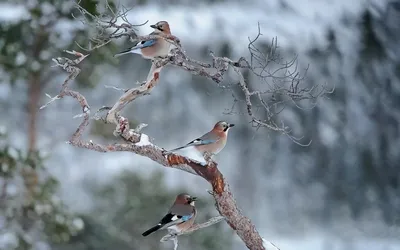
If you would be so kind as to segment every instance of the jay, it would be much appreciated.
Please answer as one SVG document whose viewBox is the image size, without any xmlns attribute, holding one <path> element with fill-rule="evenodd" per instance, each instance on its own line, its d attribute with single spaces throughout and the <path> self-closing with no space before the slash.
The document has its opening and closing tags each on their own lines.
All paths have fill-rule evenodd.
<svg viewBox="0 0 400 250">
<path fill-rule="evenodd" d="M 147 236 L 152 233 L 158 230 L 164 229 L 168 229 L 176 233 L 184 231 L 188 229 L 193 225 L 195 220 L 196 214 L 195 202 L 197 198 L 185 193 L 180 193 L 176 198 L 174 203 L 171 207 L 166 215 L 160 220 L 158 224 L 149 229 L 142 234 L 142 236 Z"/>
<path fill-rule="evenodd" d="M 127 54 L 131 53 L 140 54 L 143 58 L 148 59 L 153 59 L 157 57 L 166 57 L 169 52 L 171 44 L 163 38 L 159 37 L 158 38 L 151 40 L 146 41 L 142 41 L 130 48 L 124 51 L 122 51 L 114 55 L 116 57 Z M 164 21 L 160 21 L 155 24 L 149 26 L 155 30 L 148 35 L 171 35 L 170 28 L 168 22 Z"/>
<path fill-rule="evenodd" d="M 218 121 L 214 126 L 212 130 L 200 137 L 190 142 L 183 146 L 167 151 L 166 154 L 168 154 L 181 149 L 194 146 L 193 147 L 204 156 L 207 154 L 210 155 L 215 155 L 219 153 L 225 146 L 227 141 L 228 132 L 230 128 L 234 126 L 234 124 L 230 124 L 225 121 Z"/>
</svg>

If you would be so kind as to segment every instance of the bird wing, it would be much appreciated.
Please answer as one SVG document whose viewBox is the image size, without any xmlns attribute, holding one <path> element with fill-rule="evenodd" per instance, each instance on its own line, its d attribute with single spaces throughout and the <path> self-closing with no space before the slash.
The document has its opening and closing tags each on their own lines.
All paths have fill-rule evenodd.
<svg viewBox="0 0 400 250">
<path fill-rule="evenodd" d="M 137 44 L 129 49 L 132 51 L 133 50 L 140 49 L 152 46 L 153 45 L 157 42 L 156 41 L 155 39 L 152 40 L 142 41 Z"/>
<path fill-rule="evenodd" d="M 210 144 L 215 143 L 220 140 L 220 137 L 218 136 L 216 136 L 210 132 L 209 132 L 198 138 L 188 143 L 186 146 L 193 146 L 202 145 L 206 145 Z"/>
<path fill-rule="evenodd" d="M 186 204 L 174 204 L 176 205 L 172 206 L 169 212 L 169 213 L 174 214 L 178 217 L 182 217 L 180 218 L 187 217 L 185 218 L 192 216 L 194 211 L 194 207 L 190 205 Z"/>
<path fill-rule="evenodd" d="M 188 147 L 193 146 L 206 145 L 210 144 L 215 143 L 221 139 L 221 137 L 217 136 L 216 136 L 210 132 L 208 132 L 202 136 L 190 142 L 183 146 L 167 151 L 167 153 L 169 153 Z"/>
<path fill-rule="evenodd" d="M 114 55 L 114 57 L 116 57 L 130 53 L 140 53 L 140 51 L 138 52 L 136 52 L 136 50 L 144 48 L 149 47 L 155 44 L 156 40 L 154 38 L 153 40 L 143 41 L 140 42 L 134 46 L 129 48 Z"/>
<path fill-rule="evenodd" d="M 179 224 L 188 220 L 193 217 L 193 212 L 194 208 L 190 205 L 176 204 L 170 210 L 167 215 L 164 216 L 159 223 L 162 227 L 163 229 L 175 225 Z"/>
<path fill-rule="evenodd" d="M 144 48 L 149 47 L 155 44 L 156 43 L 156 39 L 151 39 L 153 40 L 143 41 L 142 41 L 137 44 L 131 48 L 131 50 L 134 49 L 140 48 Z M 158 35 L 159 37 L 160 33 L 160 32 L 154 31 L 150 33 L 149 36 Z"/>
</svg>

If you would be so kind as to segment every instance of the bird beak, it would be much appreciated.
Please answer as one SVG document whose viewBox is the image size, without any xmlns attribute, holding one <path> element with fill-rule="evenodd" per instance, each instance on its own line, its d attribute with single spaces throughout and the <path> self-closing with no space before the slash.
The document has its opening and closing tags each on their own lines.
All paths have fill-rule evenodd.
<svg viewBox="0 0 400 250">
<path fill-rule="evenodd" d="M 150 25 L 151 28 L 156 29 L 157 29 L 157 26 L 155 25 Z"/>
<path fill-rule="evenodd" d="M 196 201 L 197 199 L 197 197 L 191 197 L 191 201 Z"/>
<path fill-rule="evenodd" d="M 229 127 L 231 127 L 235 126 L 235 124 L 229 124 Z"/>
</svg>

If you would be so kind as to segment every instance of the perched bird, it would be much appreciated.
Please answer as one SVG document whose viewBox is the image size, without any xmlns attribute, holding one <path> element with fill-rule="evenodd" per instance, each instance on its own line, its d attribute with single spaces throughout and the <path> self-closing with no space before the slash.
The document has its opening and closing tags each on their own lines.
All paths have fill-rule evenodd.
<svg viewBox="0 0 400 250">
<path fill-rule="evenodd" d="M 227 140 L 228 132 L 230 128 L 234 126 L 234 124 L 230 124 L 224 121 L 218 121 L 214 126 L 212 130 L 200 137 L 192 141 L 181 147 L 176 148 L 166 152 L 168 154 L 175 151 L 188 147 L 194 146 L 197 150 L 199 152 L 204 156 L 206 154 L 216 155 L 225 147 Z"/>
<path fill-rule="evenodd" d="M 143 233 L 142 235 L 146 236 L 158 230 L 163 229 L 169 229 L 175 231 L 176 233 L 187 230 L 189 228 L 193 225 L 196 215 L 195 201 L 198 199 L 196 197 L 192 197 L 185 193 L 180 193 L 176 198 L 174 203 L 166 215 L 160 220 L 158 224 Z"/>
<path fill-rule="evenodd" d="M 143 58 L 148 59 L 152 59 L 156 57 L 163 57 L 167 56 L 170 48 L 170 43 L 162 38 L 152 39 L 154 40 L 142 41 L 134 46 L 124 51 L 118 53 L 113 56 L 117 57 L 126 54 L 133 53 L 142 55 Z M 148 35 L 171 35 L 170 28 L 168 22 L 164 21 L 160 21 L 153 25 L 149 26 L 155 30 Z"/>
</svg>

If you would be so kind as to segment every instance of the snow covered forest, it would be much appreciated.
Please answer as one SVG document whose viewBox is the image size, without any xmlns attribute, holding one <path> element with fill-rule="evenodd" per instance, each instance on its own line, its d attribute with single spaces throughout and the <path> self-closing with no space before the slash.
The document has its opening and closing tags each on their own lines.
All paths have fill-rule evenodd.
<svg viewBox="0 0 400 250">
<path fill-rule="evenodd" d="M 1 0 L 0 6 L 0 140 L 0 250 L 175 249 L 172 241 L 160 242 L 166 231 L 157 232 L 146 237 L 140 235 L 164 215 L 178 193 L 186 192 L 198 197 L 196 223 L 202 223 L 221 214 L 226 220 L 179 237 L 178 249 L 246 249 L 261 236 L 281 250 L 400 250 L 400 1 L 396 0 L 306 0 L 198 0 L 108 0 L 83 0 L 79 2 L 54 0 Z M 129 120 L 130 129 L 148 123 L 136 134 L 143 145 L 149 142 L 139 134 L 144 133 L 157 148 L 141 152 L 122 129 L 123 120 L 116 120 L 117 125 L 96 119 L 95 112 L 104 106 L 112 107 L 128 89 L 139 88 L 148 75 L 152 62 L 134 54 L 117 57 L 113 55 L 135 44 L 132 38 L 144 37 L 152 31 L 150 25 L 162 20 L 168 21 L 172 35 L 180 41 L 170 40 L 176 45 L 182 45 L 183 54 L 178 51 L 172 59 L 161 61 L 163 68 L 149 92 L 145 91 L 122 109 L 121 115 Z M 208 171 L 185 161 L 186 172 L 172 162 L 188 159 L 172 156 L 166 160 L 155 157 L 164 149 L 170 149 L 183 145 L 208 131 L 220 119 L 236 124 L 230 131 L 226 148 L 212 158 L 229 186 L 240 212 L 254 225 L 256 232 L 241 234 L 247 225 L 235 225 L 235 217 L 225 213 L 226 196 L 219 198 Z M 126 21 L 134 25 L 116 34 L 128 34 L 110 39 L 114 26 L 101 30 L 95 17 L 107 19 L 126 8 L 130 10 L 114 24 L 119 26 Z M 91 107 L 89 114 L 81 101 L 68 96 L 71 92 L 61 92 L 69 75 L 66 65 L 80 69 L 79 75 L 68 83 L 68 90 L 78 91 Z M 123 143 L 133 144 L 131 152 L 103 152 L 97 145 L 111 145 L 115 149 Z M 87 144 L 71 139 L 86 118 L 89 124 L 81 137 Z M 182 60 L 194 60 L 194 69 L 178 63 Z M 224 75 L 205 73 L 206 64 Z M 61 93 L 66 95 L 46 105 L 50 99 Z M 256 94 L 249 96 L 252 91 L 264 91 L 262 98 Z M 79 63 L 68 62 L 65 58 L 80 59 Z M 272 244 L 264 248 L 277 250 Z M 248 101 L 252 103 L 250 115 Z"/>
</svg>

